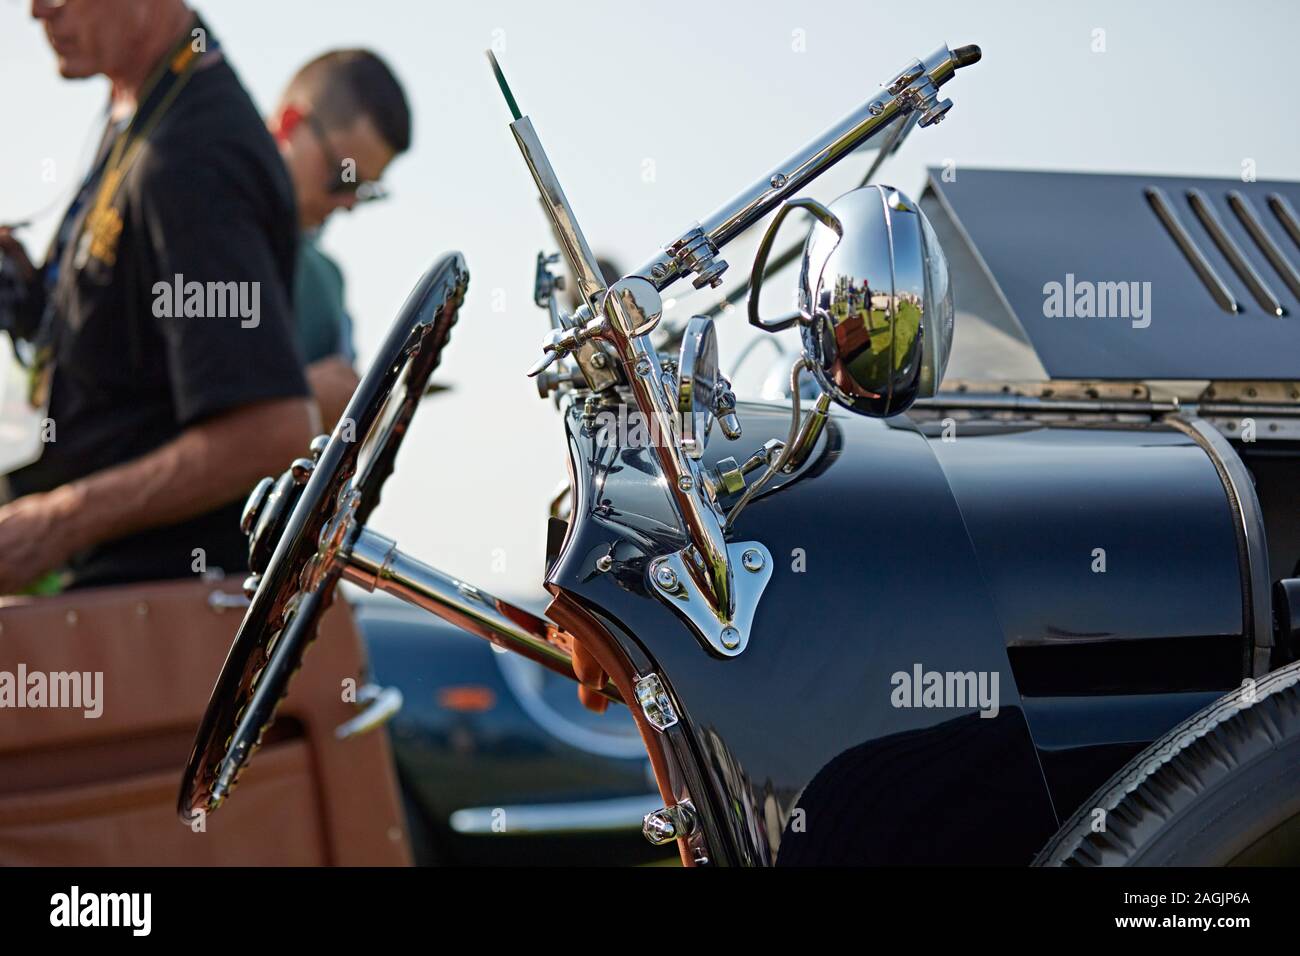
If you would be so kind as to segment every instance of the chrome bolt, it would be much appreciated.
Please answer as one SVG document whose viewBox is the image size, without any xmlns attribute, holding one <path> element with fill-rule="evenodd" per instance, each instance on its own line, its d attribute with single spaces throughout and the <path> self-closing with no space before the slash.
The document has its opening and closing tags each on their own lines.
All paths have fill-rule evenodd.
<svg viewBox="0 0 1300 956">
<path fill-rule="evenodd" d="M 658 810 L 658 812 L 646 814 L 646 820 L 642 822 L 641 829 L 647 840 L 656 847 L 660 847 L 677 839 L 677 823 L 662 810 Z"/>
<path fill-rule="evenodd" d="M 647 814 L 643 819 L 642 833 L 650 843 L 657 846 L 665 845 L 680 837 L 689 837 L 697 830 L 697 820 L 693 806 L 686 800 L 674 806 L 660 809 Z"/>
<path fill-rule="evenodd" d="M 319 435 L 312 439 L 309 447 L 310 449 L 312 460 L 318 462 L 326 447 L 328 446 L 330 439 L 330 435 Z"/>
<path fill-rule="evenodd" d="M 683 474 L 678 478 L 677 483 L 678 489 L 684 492 L 690 491 L 693 487 L 693 480 L 689 474 Z"/>
<path fill-rule="evenodd" d="M 770 184 L 773 188 L 779 189 L 787 185 L 788 179 L 784 173 L 778 173 L 771 177 Z"/>
<path fill-rule="evenodd" d="M 643 376 L 650 374 L 651 370 L 651 364 L 647 358 L 643 357 L 638 359 L 635 365 L 635 370 L 638 375 Z"/>
<path fill-rule="evenodd" d="M 662 589 L 671 591 L 677 588 L 679 583 L 678 577 L 674 569 L 666 564 L 659 564 L 656 568 L 654 573 L 655 581 Z"/>
<path fill-rule="evenodd" d="M 608 364 L 608 358 L 606 354 L 598 351 L 592 355 L 590 360 L 591 364 L 594 368 L 601 369 L 605 368 Z"/>
<path fill-rule="evenodd" d="M 291 463 L 290 470 L 295 484 L 301 485 L 307 483 L 315 467 L 315 461 L 304 458 L 298 458 Z"/>
<path fill-rule="evenodd" d="M 668 272 L 668 267 L 662 263 L 656 263 L 651 270 L 651 277 L 656 280 L 661 280 L 667 276 Z"/>
<path fill-rule="evenodd" d="M 753 572 L 757 572 L 763 569 L 765 562 L 763 554 L 756 549 L 751 548 L 745 551 L 742 556 L 742 563 L 746 570 Z"/>
<path fill-rule="evenodd" d="M 741 639 L 741 633 L 734 627 L 728 626 L 721 631 L 720 638 L 721 642 L 725 648 L 731 650 L 736 648 L 740 645 Z"/>
<path fill-rule="evenodd" d="M 880 101 L 873 101 L 868 108 L 871 115 L 878 116 L 884 112 L 885 107 Z"/>
<path fill-rule="evenodd" d="M 613 559 L 608 553 L 597 558 L 595 562 L 596 569 L 601 572 L 608 572 L 613 567 Z"/>
</svg>

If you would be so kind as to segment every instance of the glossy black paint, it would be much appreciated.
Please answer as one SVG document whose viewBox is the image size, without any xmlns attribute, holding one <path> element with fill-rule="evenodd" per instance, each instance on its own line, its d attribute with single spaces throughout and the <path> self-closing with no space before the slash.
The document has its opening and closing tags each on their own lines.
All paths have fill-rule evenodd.
<svg viewBox="0 0 1300 956">
<path fill-rule="evenodd" d="M 1194 442 L 1163 426 L 1144 432 L 1021 429 L 984 443 L 958 441 L 945 448 L 903 417 L 883 422 L 835 412 L 819 449 L 800 472 L 761 494 L 740 518 L 730 540 L 760 540 L 777 561 L 745 653 L 731 660 L 713 657 L 670 610 L 645 591 L 648 559 L 683 546 L 649 449 L 604 444 L 573 408 L 566 416 L 575 481 L 575 524 L 548 578 L 603 619 L 630 657 L 665 677 L 684 716 L 667 734 L 674 749 L 693 758 L 698 779 L 689 792 L 707 822 L 713 861 L 727 863 L 1027 863 L 1079 800 L 1141 746 L 1199 707 L 1216 688 L 1186 693 L 1185 658 L 1170 656 L 1167 682 L 1130 691 L 1122 685 L 1126 653 L 1172 637 L 1241 642 L 1241 594 L 1231 510 L 1213 466 Z M 1034 646 L 1110 643 L 1119 684 L 1096 694 L 1024 700 L 1007 648 L 1011 641 Z M 981 673 L 999 686 L 997 716 L 980 716 L 975 707 L 895 707 L 893 674 L 925 671 Z M 713 439 L 705 458 L 742 457 L 788 429 L 788 408 L 745 404 L 743 440 Z M 1088 578 L 1098 535 L 1109 541 L 1128 580 L 1111 570 L 1105 584 Z M 1210 683 L 1232 685 L 1240 675 L 1210 661 Z M 595 571 L 595 558 L 609 552 L 615 561 L 608 574 Z"/>
<path fill-rule="evenodd" d="M 1250 656 L 1245 627 L 1237 520 L 1213 461 L 1195 439 L 1172 424 L 1029 424 L 1013 429 L 963 429 L 959 422 L 949 442 L 932 435 L 932 448 L 958 500 L 1001 619 L 1029 721 L 1057 809 L 1066 817 L 1115 769 L 1174 724 L 1242 681 Z"/>
<path fill-rule="evenodd" d="M 1213 463 L 1191 437 L 1167 425 L 1085 427 L 1040 425 L 1009 432 L 966 433 L 958 422 L 950 439 L 930 438 L 931 448 L 957 499 L 1011 645 L 1038 646 L 1067 642 L 1194 636 L 1228 636 L 1241 643 L 1242 613 L 1234 518 Z M 1229 686 L 1241 679 L 1234 671 Z"/>
</svg>

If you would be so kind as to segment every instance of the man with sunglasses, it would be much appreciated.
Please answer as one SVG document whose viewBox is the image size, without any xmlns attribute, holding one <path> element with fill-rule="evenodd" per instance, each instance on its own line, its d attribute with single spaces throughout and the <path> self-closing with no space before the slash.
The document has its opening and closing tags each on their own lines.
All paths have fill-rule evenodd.
<svg viewBox="0 0 1300 956">
<path fill-rule="evenodd" d="M 377 181 L 392 160 L 411 146 L 411 116 L 401 85 L 383 60 L 367 50 L 349 49 L 327 52 L 302 67 L 290 82 L 268 124 L 293 181 L 302 238 L 299 249 L 295 295 L 295 312 L 300 346 L 307 364 L 307 378 L 327 430 L 339 419 L 358 382 L 352 363 L 351 325 L 344 304 L 343 279 L 340 269 L 318 246 L 319 232 L 332 213 L 387 196 Z"/>
<path fill-rule="evenodd" d="M 26 306 L 12 333 L 28 361 L 28 399 L 46 423 L 40 457 L 6 476 L 12 500 L 0 506 L 0 594 L 10 593 L 62 568 L 64 582 L 76 587 L 188 576 L 217 568 L 239 575 L 247 565 L 247 543 L 238 529 L 242 500 L 261 475 L 277 473 L 305 448 L 316 428 L 295 338 L 291 305 L 297 238 L 291 183 L 272 139 L 208 25 L 180 0 L 32 0 L 31 16 L 41 23 L 63 78 L 107 77 L 110 95 L 101 145 L 38 269 L 9 230 L 0 229 L 0 250 L 19 264 Z"/>
</svg>

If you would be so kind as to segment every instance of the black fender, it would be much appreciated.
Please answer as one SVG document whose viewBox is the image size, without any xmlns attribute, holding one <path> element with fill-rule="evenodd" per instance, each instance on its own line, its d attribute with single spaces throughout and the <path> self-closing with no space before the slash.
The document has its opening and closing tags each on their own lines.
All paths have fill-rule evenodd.
<svg viewBox="0 0 1300 956">
<path fill-rule="evenodd" d="M 1164 619 L 1177 638 L 1218 634 L 1238 648 L 1227 669 L 1211 676 L 1211 684 L 1239 679 L 1242 653 L 1241 583 L 1231 509 L 1213 463 L 1193 439 L 1163 424 L 1112 442 L 1105 429 L 1087 436 L 1093 447 L 1114 450 L 1090 466 L 1081 454 L 1066 459 L 1034 429 L 1004 433 L 998 446 L 959 441 L 949 448 L 904 417 L 882 422 L 833 411 L 817 450 L 796 474 L 774 480 L 741 516 L 729 539 L 763 541 L 776 561 L 745 651 L 735 659 L 713 656 L 669 607 L 647 592 L 646 569 L 651 559 L 684 546 L 651 450 L 588 422 L 570 405 L 565 420 L 574 485 L 573 518 L 547 580 L 598 619 L 640 674 L 654 669 L 670 689 L 682 719 L 663 734 L 684 768 L 669 787 L 678 800 L 690 798 L 704 822 L 714 863 L 1027 863 L 1074 806 L 1057 807 L 1009 648 L 1029 634 L 1088 631 L 1091 644 L 1152 636 L 1157 613 L 1147 611 L 1144 586 L 1157 585 L 1159 601 L 1181 594 L 1175 574 L 1194 570 L 1201 587 L 1182 613 Z M 1087 588 L 1092 537 L 1107 528 L 1120 533 L 1140 574 L 1103 623 Z M 1170 659 L 1170 687 L 1150 687 L 1143 724 L 1125 744 L 1139 748 L 1220 692 L 1178 676 L 1184 662 Z M 996 707 L 902 705 L 900 674 L 910 676 L 919 673 L 974 674 L 997 691 Z M 1146 487 L 1153 518 L 1168 529 L 1194 519 L 1178 541 L 1180 563 L 1154 562 L 1130 507 L 1114 508 L 1101 488 L 1072 497 L 1073 486 L 1103 485 L 1122 497 L 1126 483 Z M 741 405 L 744 439 L 730 443 L 715 434 L 704 464 L 725 456 L 743 459 L 770 437 L 786 437 L 789 407 Z M 1091 705 L 1075 699 L 1073 709 L 1049 714 L 1051 749 L 1096 756 Z M 1087 793 L 1133 753 L 1113 749 L 1064 789 Z M 1000 495 L 1023 509 L 1010 539 L 997 502 Z M 1128 695 L 1117 687 L 1089 696 L 1102 705 Z M 607 554 L 614 562 L 604 573 L 594 563 Z"/>
</svg>

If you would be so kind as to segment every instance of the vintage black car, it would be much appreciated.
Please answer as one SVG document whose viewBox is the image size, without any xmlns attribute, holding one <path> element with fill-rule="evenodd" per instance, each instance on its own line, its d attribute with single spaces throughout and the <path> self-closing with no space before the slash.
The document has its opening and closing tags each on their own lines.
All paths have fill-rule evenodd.
<svg viewBox="0 0 1300 956">
<path fill-rule="evenodd" d="M 457 253 L 439 260 L 417 285 L 336 432 L 249 500 L 253 600 L 219 679 L 182 782 L 179 811 L 187 822 L 229 799 L 340 580 L 397 596 L 576 681 L 584 704 L 624 703 L 635 720 L 665 805 L 644 817 L 647 838 L 676 845 L 685 864 L 1268 863 L 1300 857 L 1300 598 L 1298 521 L 1300 248 L 1295 185 L 989 172 L 937 170 L 920 203 L 891 187 L 867 185 L 824 205 L 803 194 L 819 173 L 866 141 L 941 120 L 952 105 L 939 90 L 980 55 L 978 48 L 942 49 L 907 66 L 851 115 L 615 283 L 605 283 L 537 136 L 502 80 L 515 135 L 582 295 L 576 314 L 560 312 L 539 260 L 539 297 L 554 321 L 535 374 L 543 396 L 557 396 L 571 483 L 553 508 L 544 615 L 525 610 L 416 561 L 366 524 L 466 294 L 469 270 Z M 777 209 L 750 274 L 748 319 L 766 332 L 798 328 L 803 352 L 786 370 L 785 399 L 739 403 L 719 370 L 713 318 L 666 319 L 661 294 L 680 279 L 717 286 L 727 242 Z M 793 210 L 814 218 L 802 250 L 797 311 L 764 319 L 759 296 L 775 237 Z"/>
</svg>

